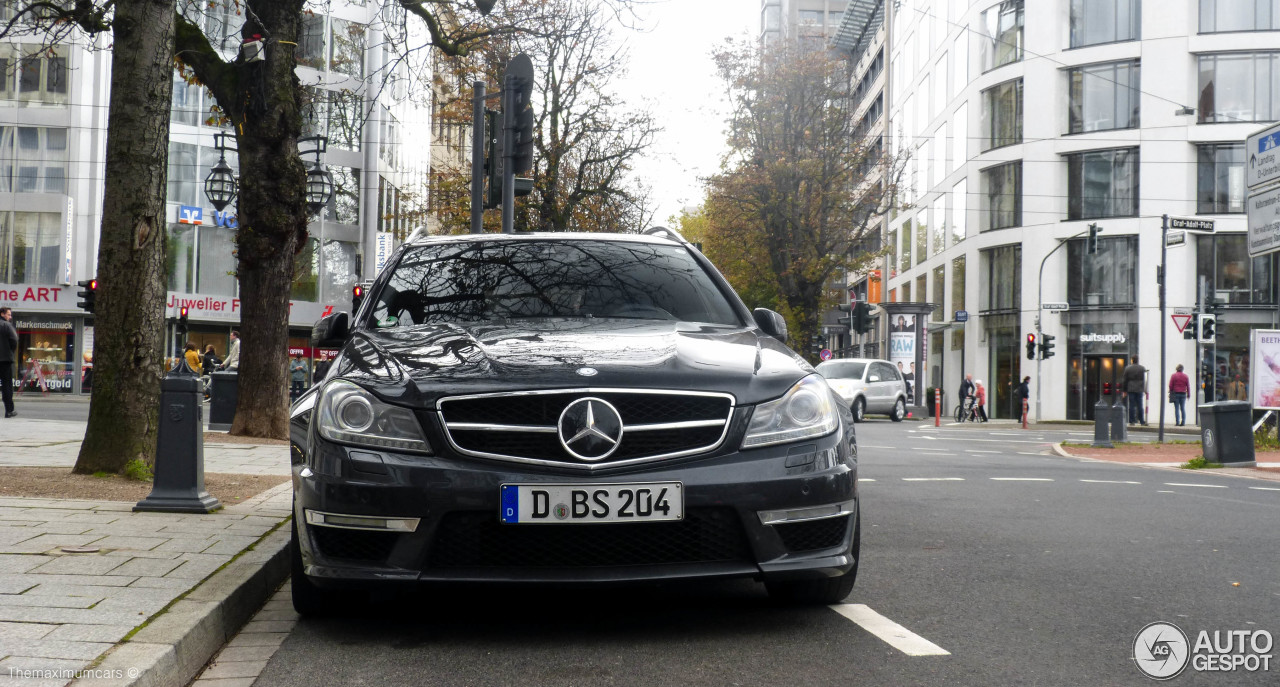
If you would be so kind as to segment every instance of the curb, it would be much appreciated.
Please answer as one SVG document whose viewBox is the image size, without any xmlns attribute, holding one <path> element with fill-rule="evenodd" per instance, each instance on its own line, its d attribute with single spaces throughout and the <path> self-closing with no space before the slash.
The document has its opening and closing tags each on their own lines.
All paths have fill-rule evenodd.
<svg viewBox="0 0 1280 687">
<path fill-rule="evenodd" d="M 135 687 L 170 687 L 189 684 L 210 660 L 263 605 L 289 574 L 290 531 L 285 518 L 282 524 L 259 540 L 253 547 L 182 597 L 134 635 L 112 649 L 94 669 L 100 675 L 120 675 L 115 679 L 75 680 L 72 685 Z"/>
</svg>

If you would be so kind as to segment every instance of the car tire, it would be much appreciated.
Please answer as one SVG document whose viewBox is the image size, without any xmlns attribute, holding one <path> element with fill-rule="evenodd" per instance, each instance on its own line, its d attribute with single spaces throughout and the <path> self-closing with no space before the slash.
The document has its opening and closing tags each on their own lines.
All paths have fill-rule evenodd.
<svg viewBox="0 0 1280 687">
<path fill-rule="evenodd" d="M 829 605 L 843 602 L 852 591 L 855 584 L 860 562 L 860 528 L 861 520 L 859 511 L 856 517 L 853 537 L 850 549 L 851 556 L 855 561 L 849 571 L 839 576 L 814 580 L 806 580 L 775 582 L 766 582 L 766 588 L 771 598 L 788 603 L 806 605 Z"/>
<path fill-rule="evenodd" d="M 893 422 L 900 422 L 904 420 L 906 416 L 906 411 L 905 402 L 901 397 L 896 401 L 891 413 L 890 418 Z"/>
<path fill-rule="evenodd" d="M 295 520 L 292 526 L 292 533 L 290 547 L 291 569 L 291 589 L 292 603 L 298 615 L 316 617 L 331 613 L 334 607 L 334 600 L 330 594 L 315 585 L 305 574 L 301 557 L 298 528 Z"/>
<path fill-rule="evenodd" d="M 865 417 L 866 402 L 864 398 L 859 397 L 854 402 L 851 408 L 851 412 L 855 423 L 859 423 L 864 421 Z"/>
</svg>

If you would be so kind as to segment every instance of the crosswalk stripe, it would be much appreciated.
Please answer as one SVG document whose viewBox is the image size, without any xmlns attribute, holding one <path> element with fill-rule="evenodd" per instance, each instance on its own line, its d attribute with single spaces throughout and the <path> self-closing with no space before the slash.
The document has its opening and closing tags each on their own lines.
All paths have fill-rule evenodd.
<svg viewBox="0 0 1280 687">
<path fill-rule="evenodd" d="M 950 655 L 950 653 L 926 639 L 909 631 L 904 627 L 880 614 L 863 604 L 837 604 L 831 606 L 832 609 L 898 650 L 910 656 Z"/>
</svg>

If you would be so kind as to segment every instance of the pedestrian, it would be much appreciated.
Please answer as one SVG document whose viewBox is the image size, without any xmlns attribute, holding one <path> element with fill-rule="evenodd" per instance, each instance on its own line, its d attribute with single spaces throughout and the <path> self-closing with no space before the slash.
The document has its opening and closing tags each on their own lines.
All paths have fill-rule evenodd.
<svg viewBox="0 0 1280 687">
<path fill-rule="evenodd" d="M 1147 425 L 1143 410 L 1143 400 L 1147 393 L 1146 386 L 1146 368 L 1139 364 L 1138 356 L 1134 355 L 1130 364 L 1124 368 L 1122 376 L 1128 403 L 1128 418 L 1129 424 L 1138 424 Z"/>
<path fill-rule="evenodd" d="M 1185 425 L 1186 417 L 1185 403 L 1190 389 L 1189 377 L 1183 372 L 1184 368 L 1182 364 L 1176 364 L 1176 371 L 1170 376 L 1169 385 L 1170 399 L 1174 406 L 1176 427 Z"/>
<path fill-rule="evenodd" d="M 195 343 L 190 341 L 185 344 L 184 357 L 188 369 L 194 374 L 198 375 L 201 373 L 203 365 L 198 349 Z"/>
<path fill-rule="evenodd" d="M 1020 414 L 1024 412 L 1023 406 L 1025 402 L 1029 402 L 1029 386 L 1030 376 L 1025 376 L 1021 382 L 1015 386 L 1014 393 L 1015 400 L 1018 406 L 1016 412 Z"/>
<path fill-rule="evenodd" d="M 230 335 L 231 342 L 228 354 L 224 360 L 219 366 L 219 369 L 238 372 L 240 352 L 240 336 L 238 332 L 233 330 Z"/>
<path fill-rule="evenodd" d="M 977 380 L 974 384 L 975 389 L 974 393 L 975 397 L 975 409 L 978 419 L 982 422 L 987 422 L 988 418 L 985 409 L 986 394 L 985 389 L 981 380 Z"/>
<path fill-rule="evenodd" d="M 974 385 L 971 374 L 966 374 L 965 377 L 960 386 L 959 393 L 959 402 L 962 408 L 967 399 L 968 399 L 974 394 Z"/>
<path fill-rule="evenodd" d="M 12 310 L 8 307 L 0 307 L 0 393 L 2 397 L 5 413 L 5 418 L 13 418 L 16 414 L 13 399 L 13 388 L 14 366 L 19 343 L 18 333 L 12 324 Z"/>
<path fill-rule="evenodd" d="M 291 398 L 296 399 L 302 395 L 306 387 L 306 378 L 308 370 L 308 365 L 299 355 L 295 355 L 290 365 L 291 381 Z"/>
<path fill-rule="evenodd" d="M 203 355 L 202 370 L 204 375 L 211 375 L 217 368 L 221 361 L 218 357 L 213 344 L 208 344 Z"/>
</svg>

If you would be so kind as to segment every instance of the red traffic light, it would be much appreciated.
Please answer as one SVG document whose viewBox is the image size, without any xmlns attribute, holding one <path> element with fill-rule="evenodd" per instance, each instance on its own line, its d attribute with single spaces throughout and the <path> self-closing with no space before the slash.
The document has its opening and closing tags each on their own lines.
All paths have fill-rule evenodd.
<svg viewBox="0 0 1280 687">
<path fill-rule="evenodd" d="M 360 285 L 353 286 L 353 295 L 355 298 L 359 298 L 363 296 L 364 291 L 364 287 Z"/>
<path fill-rule="evenodd" d="M 98 285 L 97 279 L 94 279 L 89 281 L 88 288 L 95 292 Z"/>
<path fill-rule="evenodd" d="M 189 310 L 187 306 L 181 306 L 180 309 L 179 316 L 184 319 L 188 318 Z"/>
<path fill-rule="evenodd" d="M 1030 343 L 1034 343 L 1035 341 L 1035 334 L 1028 334 L 1027 337 L 1027 342 Z"/>
</svg>

